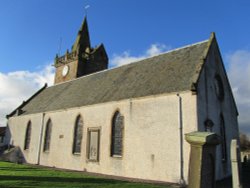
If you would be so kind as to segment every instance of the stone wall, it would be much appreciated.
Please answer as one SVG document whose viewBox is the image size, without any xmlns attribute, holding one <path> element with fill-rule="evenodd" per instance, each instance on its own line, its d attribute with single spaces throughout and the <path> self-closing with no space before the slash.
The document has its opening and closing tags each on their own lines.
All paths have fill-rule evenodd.
<svg viewBox="0 0 250 188">
<path fill-rule="evenodd" d="M 55 77 L 55 84 L 71 80 L 77 78 L 78 62 L 78 60 L 73 60 L 75 61 L 72 61 L 64 65 L 61 65 L 56 68 Z M 69 67 L 69 71 L 67 75 L 65 76 L 62 75 L 63 70 L 64 66 L 68 66 Z"/>
<path fill-rule="evenodd" d="M 239 132 L 238 128 L 237 115 L 238 117 L 237 111 L 232 93 L 220 55 L 218 48 L 215 42 L 211 46 L 208 57 L 205 61 L 205 63 L 200 76 L 197 89 L 197 99 L 198 119 L 199 131 L 206 131 L 205 121 L 209 119 L 214 123 L 210 131 L 222 136 L 220 128 L 221 126 L 221 115 L 224 119 L 225 130 L 226 146 L 226 160 L 222 160 L 222 146 L 221 144 L 217 146 L 216 167 L 216 179 L 221 179 L 231 175 L 230 154 L 230 144 L 232 139 L 238 139 Z M 223 91 L 224 95 L 223 98 L 218 97 L 218 89 L 216 85 L 215 80 L 217 75 L 221 78 Z M 222 141 L 224 139 L 221 137 Z"/>
</svg>

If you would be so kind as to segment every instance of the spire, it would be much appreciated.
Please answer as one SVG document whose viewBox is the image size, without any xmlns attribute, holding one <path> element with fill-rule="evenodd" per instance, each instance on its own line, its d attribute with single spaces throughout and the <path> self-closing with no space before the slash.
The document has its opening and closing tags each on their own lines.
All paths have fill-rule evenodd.
<svg viewBox="0 0 250 188">
<path fill-rule="evenodd" d="M 77 37 L 73 46 L 72 47 L 72 51 L 77 51 L 79 49 L 81 51 L 85 51 L 87 47 L 88 48 L 92 47 L 90 45 L 90 39 L 88 29 L 87 19 L 85 15 L 85 17 L 84 20 L 80 29 L 78 33 Z"/>
</svg>

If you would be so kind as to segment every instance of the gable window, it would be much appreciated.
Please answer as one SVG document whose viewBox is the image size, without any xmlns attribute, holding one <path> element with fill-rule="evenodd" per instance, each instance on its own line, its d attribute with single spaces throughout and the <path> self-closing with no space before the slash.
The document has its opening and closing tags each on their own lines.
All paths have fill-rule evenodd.
<svg viewBox="0 0 250 188">
<path fill-rule="evenodd" d="M 217 97 L 221 102 L 224 98 L 224 90 L 222 80 L 220 76 L 218 75 L 216 75 L 215 78 L 214 82 L 215 90 Z"/>
<path fill-rule="evenodd" d="M 44 149 L 42 150 L 46 151 L 49 151 L 50 147 L 51 134 L 52 128 L 52 123 L 50 119 L 47 121 L 45 133 L 44 145 Z"/>
<path fill-rule="evenodd" d="M 112 130 L 111 147 L 111 156 L 122 156 L 122 152 L 123 138 L 124 118 L 118 110 L 114 115 L 112 121 Z"/>
<path fill-rule="evenodd" d="M 81 146 L 83 131 L 83 121 L 81 116 L 79 115 L 76 120 L 75 124 L 74 133 L 73 148 L 73 152 L 74 154 L 81 153 Z"/>
<path fill-rule="evenodd" d="M 221 153 L 222 161 L 224 161 L 224 163 L 227 159 L 227 154 L 226 141 L 226 137 L 225 124 L 224 119 L 222 113 L 220 116 L 220 127 L 221 143 Z"/>
<path fill-rule="evenodd" d="M 31 122 L 29 121 L 26 129 L 25 140 L 24 146 L 24 150 L 28 150 L 30 146 L 31 134 Z"/>
<path fill-rule="evenodd" d="M 209 119 L 208 119 L 204 122 L 205 126 L 205 131 L 208 132 L 212 132 L 212 129 L 214 125 L 213 121 Z"/>
</svg>

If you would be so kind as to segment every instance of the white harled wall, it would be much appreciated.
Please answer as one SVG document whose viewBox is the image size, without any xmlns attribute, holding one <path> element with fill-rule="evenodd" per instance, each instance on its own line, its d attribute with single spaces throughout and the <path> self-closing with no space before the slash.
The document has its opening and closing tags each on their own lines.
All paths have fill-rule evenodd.
<svg viewBox="0 0 250 188">
<path fill-rule="evenodd" d="M 38 164 L 38 156 L 39 140 L 43 122 L 42 146 L 41 145 L 40 164 L 42 165 L 68 169 L 72 169 L 91 172 L 142 179 L 172 182 L 179 182 L 180 178 L 180 121 L 179 98 L 176 94 L 161 95 L 135 99 L 131 99 L 88 106 L 84 107 L 45 113 L 43 121 L 43 114 L 38 114 L 12 117 L 8 120 L 11 137 L 15 145 L 19 145 L 22 150 L 24 146 L 25 128 L 29 120 L 32 122 L 32 127 L 30 149 L 23 151 L 26 161 L 34 164 Z M 184 177 L 187 182 L 190 145 L 184 140 L 184 134 L 197 130 L 196 103 L 196 96 L 189 92 L 182 92 L 180 95 L 182 103 L 182 110 L 184 159 Z M 123 154 L 121 158 L 110 157 L 111 133 L 111 126 L 112 118 L 117 109 L 124 117 L 124 129 Z M 87 161 L 86 155 L 87 141 L 87 129 L 93 127 L 98 127 L 101 129 L 100 144 L 100 158 L 99 162 L 93 162 Z M 75 119 L 79 114 L 82 116 L 84 124 L 81 154 L 77 155 L 72 154 L 73 135 Z M 52 135 L 50 148 L 50 152 L 43 152 L 43 145 L 46 123 L 50 118 L 52 122 Z"/>
<path fill-rule="evenodd" d="M 15 146 L 19 146 L 23 153 L 25 161 L 32 164 L 36 164 L 37 162 L 38 156 L 39 138 L 41 135 L 42 115 L 43 114 L 34 114 L 32 115 L 20 116 L 9 118 L 8 122 L 7 135 L 6 140 L 8 140 L 10 144 L 14 145 Z M 29 121 L 31 121 L 31 135 L 30 146 L 28 150 L 23 150 L 24 148 L 25 137 L 26 133 L 26 129 Z"/>
</svg>

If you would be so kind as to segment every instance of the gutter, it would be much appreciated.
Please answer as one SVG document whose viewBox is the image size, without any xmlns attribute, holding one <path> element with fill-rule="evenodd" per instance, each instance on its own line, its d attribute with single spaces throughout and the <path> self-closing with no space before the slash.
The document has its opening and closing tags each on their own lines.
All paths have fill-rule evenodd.
<svg viewBox="0 0 250 188">
<path fill-rule="evenodd" d="M 40 165 L 40 158 L 41 154 L 42 140 L 43 136 L 44 122 L 45 113 L 42 113 L 41 127 L 40 131 L 39 142 L 38 150 L 37 161 L 37 165 Z"/>
<path fill-rule="evenodd" d="M 180 178 L 179 182 L 181 187 L 185 187 L 186 183 L 185 184 L 184 173 L 184 167 L 183 150 L 183 120 L 182 103 L 182 98 L 178 92 L 177 94 L 178 99 L 179 113 L 178 111 L 179 117 L 179 129 L 180 145 Z"/>
</svg>

